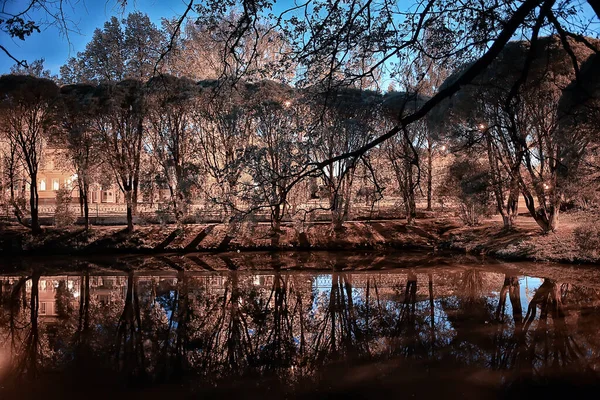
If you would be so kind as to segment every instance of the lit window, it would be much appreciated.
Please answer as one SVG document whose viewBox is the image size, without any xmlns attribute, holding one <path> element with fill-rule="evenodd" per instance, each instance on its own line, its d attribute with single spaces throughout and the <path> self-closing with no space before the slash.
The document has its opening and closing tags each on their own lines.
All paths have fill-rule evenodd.
<svg viewBox="0 0 600 400">
<path fill-rule="evenodd" d="M 59 184 L 59 180 L 57 179 L 53 179 L 52 182 L 52 190 L 56 191 L 59 190 L 60 186 Z"/>
<path fill-rule="evenodd" d="M 43 178 L 40 182 L 40 189 L 41 191 L 45 191 L 46 189 L 46 182 Z"/>
</svg>

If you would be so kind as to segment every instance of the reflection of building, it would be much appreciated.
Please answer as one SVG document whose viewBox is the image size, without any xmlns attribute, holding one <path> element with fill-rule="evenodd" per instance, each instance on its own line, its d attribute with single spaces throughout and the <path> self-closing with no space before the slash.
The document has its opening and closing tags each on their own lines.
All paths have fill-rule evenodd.
<svg viewBox="0 0 600 400">
<path fill-rule="evenodd" d="M 63 276 L 61 277 L 44 277 L 40 278 L 38 286 L 38 315 L 41 317 L 55 317 L 58 315 L 59 303 L 62 300 L 66 302 L 73 301 L 73 298 L 78 297 L 79 293 L 79 279 L 75 277 Z M 60 287 L 64 290 L 63 295 L 65 296 L 63 300 L 59 298 L 61 294 L 59 292 Z M 27 291 L 31 292 L 31 281 L 27 281 Z"/>
</svg>

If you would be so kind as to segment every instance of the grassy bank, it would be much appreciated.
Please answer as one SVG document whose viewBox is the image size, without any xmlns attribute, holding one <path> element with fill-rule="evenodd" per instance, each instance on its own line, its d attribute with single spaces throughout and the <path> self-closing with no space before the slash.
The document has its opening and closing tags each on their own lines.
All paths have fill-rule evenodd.
<svg viewBox="0 0 600 400">
<path fill-rule="evenodd" d="M 197 224 L 180 227 L 173 225 L 159 225 L 137 226 L 134 233 L 128 233 L 121 227 L 95 227 L 87 232 L 80 228 L 62 229 L 46 228 L 41 235 L 33 236 L 25 228 L 17 226 L 5 226 L 0 235 L 0 244 L 3 253 L 24 254 L 69 254 L 203 252 L 278 250 L 363 250 L 425 249 L 430 251 L 446 249 L 478 255 L 483 254 L 503 259 L 545 261 L 568 263 L 596 263 L 600 261 L 599 251 L 582 246 L 575 232 L 589 220 L 589 216 L 573 215 L 564 215 L 559 232 L 543 235 L 531 217 L 520 217 L 514 230 L 505 232 L 500 221 L 496 219 L 487 220 L 477 227 L 466 227 L 453 218 L 433 219 L 419 219 L 415 225 L 409 227 L 403 220 L 347 222 L 342 231 L 335 232 L 328 223 L 317 223 L 307 226 L 302 233 L 291 226 L 284 226 L 278 236 L 273 236 L 269 224 L 244 225 L 233 234 L 224 224 Z"/>
<path fill-rule="evenodd" d="M 520 216 L 514 229 L 508 232 L 503 230 L 501 222 L 497 219 L 484 221 L 481 225 L 473 227 L 458 227 L 450 230 L 440 238 L 440 242 L 443 247 L 459 250 L 474 254 L 483 254 L 506 260 L 516 260 L 546 261 L 562 263 L 600 263 L 600 246 L 595 245 L 600 242 L 600 227 L 597 222 L 599 216 L 589 213 L 571 213 L 562 215 L 559 229 L 555 232 L 543 234 L 533 219 L 527 216 Z"/>
</svg>

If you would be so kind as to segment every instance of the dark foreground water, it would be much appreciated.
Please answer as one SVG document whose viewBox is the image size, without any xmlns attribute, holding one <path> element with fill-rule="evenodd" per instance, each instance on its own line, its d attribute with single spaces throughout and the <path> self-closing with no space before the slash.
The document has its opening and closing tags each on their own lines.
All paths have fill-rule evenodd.
<svg viewBox="0 0 600 400">
<path fill-rule="evenodd" d="M 375 398 L 383 395 L 398 398 L 598 398 L 600 383 L 600 269 L 548 265 L 510 264 L 451 256 L 430 256 L 423 254 L 313 254 L 283 255 L 178 256 L 81 259 L 70 258 L 5 260 L 0 269 L 0 398 L 105 398 Z"/>
</svg>

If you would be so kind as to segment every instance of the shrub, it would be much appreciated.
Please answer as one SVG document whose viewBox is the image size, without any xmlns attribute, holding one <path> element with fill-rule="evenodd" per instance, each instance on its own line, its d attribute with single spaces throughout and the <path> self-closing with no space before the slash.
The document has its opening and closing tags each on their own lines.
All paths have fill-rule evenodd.
<svg viewBox="0 0 600 400">
<path fill-rule="evenodd" d="M 598 258 L 600 255 L 600 225 L 596 222 L 591 223 L 589 222 L 581 225 L 574 229 L 575 242 L 580 249 L 588 255 L 594 258 Z"/>
<path fill-rule="evenodd" d="M 73 225 L 76 221 L 76 217 L 74 213 L 70 210 L 71 198 L 71 189 L 64 187 L 58 190 L 56 194 L 56 205 L 54 219 L 55 226 L 60 227 L 65 227 Z"/>
<path fill-rule="evenodd" d="M 490 214 L 490 199 L 489 176 L 487 169 L 477 161 L 467 158 L 463 159 L 456 159 L 450 166 L 445 180 L 440 189 L 440 195 L 443 197 L 453 197 L 458 200 L 459 208 L 458 217 L 467 225 L 478 225 L 481 217 Z"/>
<path fill-rule="evenodd" d="M 172 222 L 174 219 L 173 211 L 166 207 L 164 208 L 160 208 L 155 211 L 155 216 L 158 223 L 163 226 L 167 224 Z"/>
</svg>

